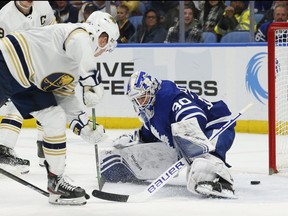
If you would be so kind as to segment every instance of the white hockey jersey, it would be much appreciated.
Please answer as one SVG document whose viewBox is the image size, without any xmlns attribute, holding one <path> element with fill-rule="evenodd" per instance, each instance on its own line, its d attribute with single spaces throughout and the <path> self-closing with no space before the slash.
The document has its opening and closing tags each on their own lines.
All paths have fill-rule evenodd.
<svg viewBox="0 0 288 216">
<path fill-rule="evenodd" d="M 32 9 L 32 13 L 26 16 L 20 12 L 19 11 L 17 7 L 15 5 L 15 1 L 11 1 L 5 5 L 0 11 L 0 38 L 2 38 L 6 35 L 13 31 L 17 30 L 24 30 L 28 29 L 32 27 L 39 27 L 53 24 L 57 23 L 55 18 L 54 13 L 48 1 L 33 1 Z"/>
<path fill-rule="evenodd" d="M 93 46 L 93 37 L 89 37 L 92 33 L 88 30 L 92 27 L 84 23 L 78 23 L 76 24 L 69 23 L 65 24 L 57 24 L 49 26 L 34 28 L 32 28 L 26 31 L 19 31 L 8 35 L 0 40 L 0 48 L 11 74 L 19 84 L 25 88 L 31 87 L 31 82 L 44 91 L 53 91 L 64 86 L 67 86 L 75 81 L 77 82 L 80 76 L 83 78 L 88 76 L 91 71 L 96 70 L 96 67 Z"/>
<path fill-rule="evenodd" d="M 11 74 L 20 85 L 25 88 L 29 88 L 33 84 L 43 91 L 52 91 L 54 95 L 63 96 L 60 102 L 59 96 L 57 102 L 65 109 L 68 121 L 74 118 L 80 111 L 77 100 L 74 94 L 76 85 L 78 84 L 79 76 L 83 78 L 88 76 L 97 69 L 94 55 L 95 51 L 95 46 L 92 33 L 94 29 L 89 25 L 85 23 L 79 23 L 75 24 L 69 23 L 64 24 L 58 24 L 34 28 L 24 31 L 19 31 L 8 35 L 0 40 L 0 49 Z M 66 97 L 70 95 L 70 100 Z"/>
</svg>

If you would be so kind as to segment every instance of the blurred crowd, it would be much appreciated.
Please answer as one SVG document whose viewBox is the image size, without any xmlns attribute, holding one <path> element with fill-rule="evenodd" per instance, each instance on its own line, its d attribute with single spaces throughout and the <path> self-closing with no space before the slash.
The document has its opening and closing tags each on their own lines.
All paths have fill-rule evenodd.
<svg viewBox="0 0 288 216">
<path fill-rule="evenodd" d="M 239 39 L 239 42 L 251 41 L 251 29 L 252 25 L 256 42 L 263 42 L 267 41 L 267 34 L 269 25 L 273 22 L 287 22 L 288 1 L 254 1 L 253 17 L 251 14 L 250 5 L 250 1 L 184 1 L 184 6 L 180 7 L 179 1 L 72 1 L 64 0 L 62 1 L 49 1 L 50 4 L 54 11 L 58 23 L 77 22 L 84 22 L 91 13 L 98 10 L 109 12 L 118 22 L 120 30 L 120 34 L 119 43 L 175 43 L 179 42 L 192 43 L 204 43 L 221 42 L 225 40 L 224 37 L 230 33 L 239 32 L 246 32 L 246 38 Z M 180 8 L 184 10 L 183 15 L 184 24 L 180 22 Z M 182 33 L 182 41 L 179 40 Z"/>
</svg>

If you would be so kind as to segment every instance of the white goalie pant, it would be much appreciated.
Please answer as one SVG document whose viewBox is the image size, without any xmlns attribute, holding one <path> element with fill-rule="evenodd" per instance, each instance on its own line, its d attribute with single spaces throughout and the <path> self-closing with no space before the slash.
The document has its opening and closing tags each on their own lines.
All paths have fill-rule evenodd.
<svg viewBox="0 0 288 216">
<path fill-rule="evenodd" d="M 109 181 L 116 182 L 131 182 L 139 180 L 151 180 L 156 178 L 177 161 L 177 154 L 175 150 L 162 142 L 157 142 L 153 143 L 141 143 L 133 145 L 120 149 L 115 148 L 113 147 L 101 148 L 99 153 L 100 157 L 100 161 L 101 171 L 102 175 Z"/>
<path fill-rule="evenodd" d="M 218 180 L 216 179 L 220 177 L 224 179 L 232 185 L 233 185 L 233 179 L 228 169 L 222 160 L 212 155 L 208 154 L 205 154 L 207 155 L 194 159 L 192 164 L 187 171 L 186 180 L 187 178 L 187 189 L 191 192 L 196 194 L 195 187 L 199 182 L 208 181 L 212 182 Z"/>
<path fill-rule="evenodd" d="M 66 115 L 63 109 L 59 106 L 54 106 L 41 110 L 30 113 L 41 123 L 43 130 L 43 149 L 45 156 L 45 158 L 49 165 L 49 171 L 57 175 L 61 175 L 64 173 L 66 157 L 66 125 L 67 121 L 66 119 Z"/>
</svg>

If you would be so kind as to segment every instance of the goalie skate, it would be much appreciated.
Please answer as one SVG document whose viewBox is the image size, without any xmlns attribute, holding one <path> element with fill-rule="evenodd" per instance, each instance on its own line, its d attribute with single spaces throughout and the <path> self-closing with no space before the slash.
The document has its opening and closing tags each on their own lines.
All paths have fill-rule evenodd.
<svg viewBox="0 0 288 216">
<path fill-rule="evenodd" d="M 20 159 L 22 158 L 17 157 L 13 149 L 10 148 L 3 145 L 0 145 L 0 167 L 11 172 L 16 171 L 20 172 L 21 174 L 25 174 L 29 172 L 30 165 L 30 161 L 25 159 Z"/>
<path fill-rule="evenodd" d="M 200 195 L 216 198 L 223 198 L 236 199 L 238 198 L 234 195 L 234 191 L 232 187 L 229 183 L 216 181 L 215 182 L 209 181 L 202 181 L 204 182 L 200 182 L 195 186 L 195 190 L 198 194 L 202 194 Z"/>
<path fill-rule="evenodd" d="M 48 165 L 46 161 L 44 161 L 45 166 L 48 172 L 48 186 L 47 188 L 50 194 L 49 195 L 49 202 L 50 204 L 61 205 L 85 205 L 86 203 L 86 199 L 85 197 L 86 193 L 84 189 L 80 187 L 71 185 L 71 184 L 67 182 L 63 176 L 58 176 L 50 172 L 49 173 Z"/>
</svg>

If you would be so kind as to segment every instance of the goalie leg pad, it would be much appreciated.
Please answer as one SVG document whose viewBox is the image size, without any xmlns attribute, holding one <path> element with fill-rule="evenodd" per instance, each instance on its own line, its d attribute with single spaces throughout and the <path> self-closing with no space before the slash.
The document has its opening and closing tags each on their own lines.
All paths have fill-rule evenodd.
<svg viewBox="0 0 288 216">
<path fill-rule="evenodd" d="M 215 150 L 215 146 L 211 143 L 201 129 L 196 118 L 192 118 L 187 120 L 179 122 L 174 123 L 171 125 L 174 142 L 176 147 L 180 150 L 180 154 L 181 154 L 186 158 L 192 158 Z"/>
<path fill-rule="evenodd" d="M 233 183 L 233 179 L 228 169 L 225 165 L 223 161 L 212 155 L 208 154 L 204 156 L 206 157 L 197 158 L 194 160 L 190 168 L 191 169 L 187 169 L 187 188 L 190 192 L 195 193 L 199 193 L 199 188 L 201 187 L 206 191 L 201 194 L 210 195 L 215 195 L 216 190 L 218 195 L 225 191 L 221 189 L 224 187 L 225 190 L 231 189 L 234 195 Z"/>
<path fill-rule="evenodd" d="M 104 176 L 106 181 L 109 182 L 122 182 L 124 183 L 129 182 L 136 183 L 142 181 L 135 177 L 135 173 L 125 164 L 121 163 L 116 163 L 108 169 L 105 169 L 105 166 L 103 172 L 101 172 L 102 176 Z M 120 157 L 119 154 L 118 156 Z"/>
<path fill-rule="evenodd" d="M 177 161 L 177 154 L 175 150 L 162 142 L 157 142 L 153 143 L 140 143 L 129 146 L 121 149 L 112 148 L 101 149 L 100 155 L 100 159 L 101 171 L 104 177 L 114 182 L 120 181 L 125 182 L 132 182 L 155 179 L 164 171 L 169 168 L 169 166 Z"/>
</svg>

